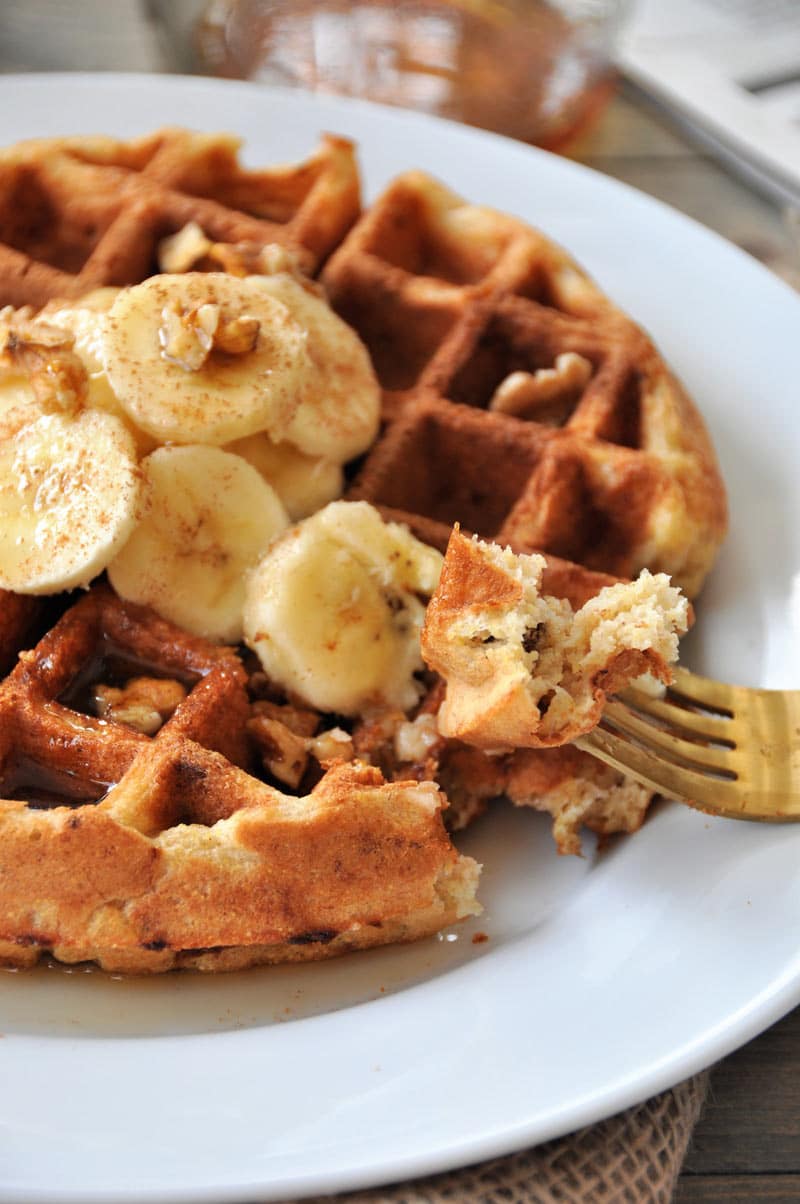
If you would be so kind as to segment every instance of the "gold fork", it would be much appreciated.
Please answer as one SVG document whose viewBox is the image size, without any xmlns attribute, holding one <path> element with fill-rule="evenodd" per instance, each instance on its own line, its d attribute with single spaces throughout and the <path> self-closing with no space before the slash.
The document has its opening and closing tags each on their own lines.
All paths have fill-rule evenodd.
<svg viewBox="0 0 800 1204">
<path fill-rule="evenodd" d="M 800 821 L 800 691 L 751 689 L 723 684 L 678 668 L 664 699 L 630 688 L 606 705 L 600 725 L 575 741 L 579 747 L 662 794 L 680 799 L 706 812 L 733 818 L 766 821 Z"/>
</svg>

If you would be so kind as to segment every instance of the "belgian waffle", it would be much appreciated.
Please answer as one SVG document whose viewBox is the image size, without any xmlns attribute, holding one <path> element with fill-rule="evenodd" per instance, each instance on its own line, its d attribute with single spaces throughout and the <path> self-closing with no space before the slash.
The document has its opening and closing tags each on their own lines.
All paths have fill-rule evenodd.
<svg viewBox="0 0 800 1204">
<path fill-rule="evenodd" d="M 631 577 L 644 567 L 670 574 L 690 597 L 697 593 L 715 557 L 726 527 L 725 493 L 711 443 L 700 416 L 645 334 L 613 305 L 559 247 L 517 219 L 466 203 L 425 174 L 415 171 L 399 177 L 362 217 L 322 273 L 333 304 L 367 344 L 385 393 L 385 429 L 353 483 L 349 497 L 368 500 L 443 551 L 453 524 L 522 552 L 541 551 L 614 576 Z"/>
<path fill-rule="evenodd" d="M 542 588 L 579 606 L 601 588 L 645 565 L 673 573 L 689 592 L 697 591 L 725 530 L 725 500 L 713 452 L 698 415 L 647 339 L 558 248 L 517 220 L 467 205 L 419 172 L 404 176 L 358 221 L 358 181 L 351 144 L 328 136 L 303 165 L 252 172 L 239 166 L 231 138 L 164 131 L 134 142 L 85 138 L 23 144 L 0 154 L 1 303 L 37 307 L 54 297 L 75 297 L 99 285 L 133 283 L 155 272 L 163 239 L 195 221 L 212 241 L 233 246 L 233 271 L 246 267 L 247 249 L 277 242 L 323 279 L 335 305 L 369 346 L 384 392 L 384 428 L 349 489 L 443 550 L 452 524 L 548 557 Z M 338 747 L 360 760 L 335 764 L 334 718 L 297 705 L 231 652 L 197 640 L 96 586 L 36 643 L 31 632 L 46 625 L 47 603 L 0 594 L 0 672 L 20 661 L 0 686 L 0 960 L 30 966 L 45 952 L 65 961 L 91 959 L 112 970 L 147 972 L 183 967 L 213 970 L 309 958 L 425 935 L 474 910 L 475 864 L 457 854 L 443 829 L 437 781 L 451 801 L 443 819 L 456 830 L 499 795 L 551 812 L 559 850 L 577 852 L 582 824 L 602 834 L 636 830 L 650 802 L 650 794 L 572 747 L 491 755 L 435 734 L 442 685 L 433 677 L 418 713 L 357 721 Z M 163 716 L 156 681 L 177 687 Z"/>
<path fill-rule="evenodd" d="M 212 240 L 230 244 L 277 244 L 297 253 L 308 270 L 315 271 L 353 223 L 359 211 L 359 182 L 352 144 L 341 138 L 326 135 L 306 161 L 291 165 L 248 171 L 237 162 L 238 140 L 226 135 L 201 135 L 178 129 L 168 129 L 128 142 L 105 137 L 30 140 L 0 153 L 0 304 L 41 306 L 50 299 L 77 297 L 98 286 L 134 284 L 157 271 L 157 247 L 162 240 L 194 220 Z"/>
<path fill-rule="evenodd" d="M 44 951 L 65 962 L 95 960 L 106 969 L 142 973 L 181 967 L 212 970 L 329 956 L 353 949 L 418 938 L 477 910 L 474 897 L 478 866 L 454 851 L 438 814 L 445 800 L 432 783 L 386 783 L 379 770 L 363 764 L 317 767 L 318 780 L 304 797 L 289 796 L 251 775 L 253 751 L 246 732 L 250 710 L 245 669 L 232 651 L 189 636 L 146 611 L 123 603 L 105 586 L 97 586 L 66 612 L 33 650 L 22 652 L 17 666 L 0 687 L 0 796 L 0 959 L 15 966 L 32 965 Z M 129 708 L 96 716 L 96 698 L 148 676 L 179 689 L 158 732 L 143 731 Z"/>
</svg>

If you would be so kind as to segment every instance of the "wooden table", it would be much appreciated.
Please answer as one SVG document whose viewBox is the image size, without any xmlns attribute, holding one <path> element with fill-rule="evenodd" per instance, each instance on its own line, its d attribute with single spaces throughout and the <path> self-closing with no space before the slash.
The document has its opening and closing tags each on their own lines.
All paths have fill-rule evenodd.
<svg viewBox="0 0 800 1204">
<path fill-rule="evenodd" d="M 800 1201 L 800 1008 L 756 1040 L 719 1064 L 712 1072 L 709 1101 L 701 1118 L 677 1193 L 676 1204 L 712 1202 Z M 800 244 L 796 228 L 772 202 L 754 193 L 669 128 L 640 95 L 624 87 L 595 127 L 573 151 L 573 157 L 671 204 L 744 248 L 800 288 Z M 31 28 L 30 57 L 25 58 L 25 47 L 15 42 L 12 55 L 0 49 L 0 69 L 97 68 L 146 67 L 157 70 L 169 65 L 143 17 L 148 8 L 134 0 L 73 0 L 68 11 L 60 0 L 3 0 L 3 21 L 14 19 L 14 30 Z M 175 0 L 182 14 L 199 0 Z M 81 57 L 69 59 L 71 47 Z M 32 24 L 34 8 L 41 19 Z M 121 24 L 126 22 L 124 37 L 119 36 Z"/>
</svg>

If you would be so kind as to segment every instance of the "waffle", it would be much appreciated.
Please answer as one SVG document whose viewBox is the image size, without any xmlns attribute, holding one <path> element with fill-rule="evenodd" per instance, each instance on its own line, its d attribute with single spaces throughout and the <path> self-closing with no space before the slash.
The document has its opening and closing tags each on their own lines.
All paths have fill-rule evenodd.
<svg viewBox="0 0 800 1204">
<path fill-rule="evenodd" d="M 353 223 L 359 211 L 359 183 L 352 145 L 346 139 L 325 135 L 313 153 L 300 164 L 249 171 L 238 164 L 238 141 L 230 136 L 193 134 L 181 129 L 169 129 L 129 142 L 103 137 L 31 140 L 0 153 L 0 305 L 40 307 L 52 298 L 75 298 L 99 286 L 135 284 L 157 271 L 157 247 L 163 239 L 195 221 L 211 239 L 228 244 L 277 244 L 297 253 L 307 270 L 315 271 Z"/>
<path fill-rule="evenodd" d="M 91 960 L 119 972 L 234 969 L 265 962 L 304 960 L 426 935 L 475 910 L 476 865 L 457 853 L 444 830 L 464 827 L 498 795 L 551 813 L 558 850 L 577 853 L 583 825 L 603 835 L 639 827 L 651 794 L 571 746 L 493 755 L 436 733 L 444 686 L 432 673 L 417 711 L 368 717 L 345 726 L 285 695 L 248 659 L 189 636 L 97 584 L 52 623 L 50 603 L 0 593 L 0 673 L 17 664 L 0 685 L 0 961 L 26 967 L 48 953 L 65 962 Z M 136 282 L 155 272 L 164 239 L 195 222 L 241 274 L 263 245 L 276 243 L 323 280 L 336 308 L 366 341 L 383 387 L 383 431 L 352 479 L 348 497 L 366 499 L 443 551 L 455 520 L 468 532 L 547 554 L 541 589 L 577 606 L 642 565 L 672 573 L 690 594 L 698 591 L 725 529 L 725 499 L 713 452 L 698 414 L 647 339 L 557 247 L 515 219 L 469 206 L 419 172 L 401 177 L 358 222 L 358 176 L 350 143 L 328 136 L 301 166 L 251 172 L 239 167 L 231 138 L 164 131 L 133 142 L 91 137 L 26 143 L 0 154 L 1 303 L 36 307 L 104 285 Z"/>
<path fill-rule="evenodd" d="M 378 769 L 361 764 L 318 767 L 318 780 L 305 797 L 289 796 L 252 775 L 254 748 L 247 736 L 251 710 L 245 670 L 234 652 L 189 636 L 144 610 L 122 603 L 106 586 L 97 586 L 68 610 L 33 650 L 22 652 L 17 666 L 0 688 L 0 761 L 3 765 L 0 811 L 0 960 L 15 966 L 31 965 L 45 952 L 64 962 L 93 960 L 109 971 L 145 973 L 180 967 L 215 970 L 331 956 L 345 951 L 424 936 L 478 909 L 473 898 L 478 866 L 455 852 L 439 815 L 444 799 L 432 783 L 386 783 Z M 148 720 L 160 699 L 173 695 L 156 733 Z M 146 681 L 154 705 L 149 707 L 133 694 L 128 684 Z M 97 698 L 117 702 L 99 719 Z"/>
<path fill-rule="evenodd" d="M 369 501 L 443 551 L 453 524 L 523 552 L 540 551 L 616 577 L 632 577 L 643 567 L 669 574 L 689 597 L 697 595 L 726 529 L 725 493 L 711 443 L 700 416 L 645 334 L 604 296 L 583 271 L 549 240 L 517 219 L 466 203 L 424 173 L 401 175 L 361 218 L 322 273 L 333 304 L 367 344 L 385 393 L 385 431 L 367 457 L 347 496 Z"/>
</svg>

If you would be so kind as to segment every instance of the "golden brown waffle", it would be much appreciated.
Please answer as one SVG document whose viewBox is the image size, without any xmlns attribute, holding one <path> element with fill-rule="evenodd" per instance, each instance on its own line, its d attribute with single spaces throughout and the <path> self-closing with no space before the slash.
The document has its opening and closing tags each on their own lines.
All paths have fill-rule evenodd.
<svg viewBox="0 0 800 1204">
<path fill-rule="evenodd" d="M 299 253 L 307 269 L 315 271 L 351 226 L 359 211 L 359 182 L 352 144 L 341 138 L 326 135 L 305 162 L 250 171 L 237 162 L 238 140 L 226 135 L 202 135 L 178 129 L 168 129 L 128 142 L 102 137 L 31 140 L 0 153 L 0 304 L 41 306 L 50 299 L 77 297 L 98 286 L 134 284 L 157 271 L 157 248 L 161 240 L 195 220 L 211 240 L 225 243 L 278 244 Z"/>
<path fill-rule="evenodd" d="M 425 936 L 473 911 L 477 866 L 452 848 L 438 813 L 444 800 L 432 783 L 386 783 L 378 770 L 362 764 L 317 768 L 318 782 L 304 798 L 287 795 L 253 776 L 254 751 L 247 734 L 251 709 L 243 666 L 233 652 L 186 635 L 143 609 L 124 604 L 100 585 L 67 611 L 33 651 L 25 651 L 0 691 L 0 961 L 17 966 L 32 965 L 43 952 L 67 962 L 94 960 L 109 971 L 152 972 L 179 966 L 210 970 L 330 956 L 344 951 Z M 172 695 L 155 733 L 150 720 L 160 697 Z M 113 703 L 103 719 L 96 714 L 98 700 Z"/>
<path fill-rule="evenodd" d="M 102 285 L 136 282 L 155 271 L 161 240 L 195 220 L 212 241 L 246 250 L 277 242 L 322 276 L 337 307 L 368 344 L 384 389 L 386 427 L 351 488 L 443 550 L 454 520 L 470 531 L 549 555 L 542 588 L 579 606 L 605 585 L 646 565 L 672 573 L 692 593 L 699 587 L 725 529 L 725 500 L 713 453 L 698 415 L 647 339 L 557 247 L 516 219 L 466 205 L 419 172 L 400 178 L 344 239 L 358 214 L 358 180 L 351 144 L 328 136 L 303 165 L 252 172 L 239 166 L 234 139 L 170 130 L 131 142 L 96 137 L 26 143 L 0 154 L 0 302 L 37 305 Z M 327 730 L 336 720 L 297 705 L 227 650 L 213 648 L 96 587 L 61 618 L 0 686 L 0 960 L 30 966 L 45 952 L 65 961 L 93 959 L 109 969 L 142 973 L 184 966 L 211 970 L 310 958 L 425 935 L 474 910 L 475 864 L 458 856 L 443 831 L 434 780 L 449 794 L 448 827 L 461 827 L 498 795 L 551 812 L 559 851 L 577 852 L 582 824 L 602 834 L 636 830 L 651 795 L 569 746 L 494 756 L 436 736 L 433 718 L 442 696 L 435 678 L 417 716 L 391 715 L 359 722 L 340 744 Z M 0 594 L 0 670 L 4 673 L 46 619 L 39 601 Z"/>
<path fill-rule="evenodd" d="M 726 527 L 725 494 L 711 443 L 699 414 L 644 333 L 612 304 L 561 249 L 517 219 L 467 204 L 426 175 L 413 171 L 398 178 L 360 220 L 322 273 L 333 304 L 369 346 L 385 395 L 386 430 L 370 452 L 348 496 L 373 502 L 392 518 L 407 522 L 420 537 L 443 549 L 455 520 L 466 530 L 525 551 L 542 551 L 615 576 L 630 577 L 643 567 L 669 573 L 690 597 L 697 593 L 715 557 Z"/>
</svg>

